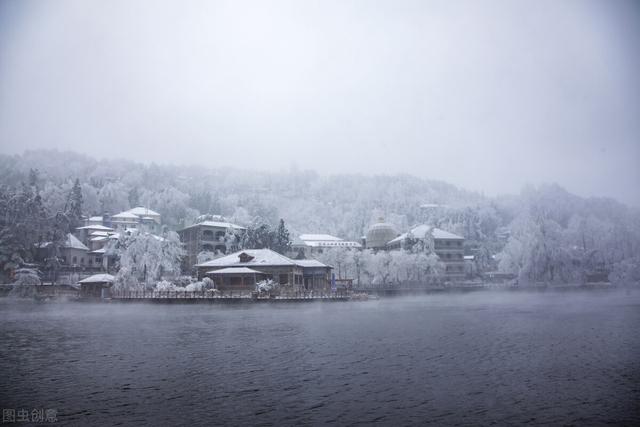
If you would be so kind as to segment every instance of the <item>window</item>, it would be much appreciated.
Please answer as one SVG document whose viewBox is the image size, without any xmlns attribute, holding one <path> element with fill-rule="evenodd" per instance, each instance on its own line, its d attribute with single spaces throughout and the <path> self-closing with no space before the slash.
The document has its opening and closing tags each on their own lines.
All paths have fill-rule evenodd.
<svg viewBox="0 0 640 427">
<path fill-rule="evenodd" d="M 77 257 L 75 256 L 73 256 L 72 260 L 72 264 L 76 264 L 77 262 Z"/>
<path fill-rule="evenodd" d="M 280 274 L 279 277 L 279 283 L 282 284 L 288 284 L 288 274 Z"/>
</svg>

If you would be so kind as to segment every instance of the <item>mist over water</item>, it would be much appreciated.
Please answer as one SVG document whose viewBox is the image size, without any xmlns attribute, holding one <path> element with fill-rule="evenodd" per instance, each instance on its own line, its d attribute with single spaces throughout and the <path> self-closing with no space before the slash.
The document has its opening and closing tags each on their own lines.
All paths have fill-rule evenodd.
<svg viewBox="0 0 640 427">
<path fill-rule="evenodd" d="M 440 295 L 328 304 L 237 305 L 41 304 L 0 299 L 0 365 L 3 408 L 57 408 L 59 421 L 66 425 L 287 424 L 354 423 L 406 424 L 563 424 L 590 425 L 608 422 L 629 425 L 640 422 L 638 402 L 640 397 L 640 293 L 605 292 L 573 293 L 489 293 Z"/>
</svg>

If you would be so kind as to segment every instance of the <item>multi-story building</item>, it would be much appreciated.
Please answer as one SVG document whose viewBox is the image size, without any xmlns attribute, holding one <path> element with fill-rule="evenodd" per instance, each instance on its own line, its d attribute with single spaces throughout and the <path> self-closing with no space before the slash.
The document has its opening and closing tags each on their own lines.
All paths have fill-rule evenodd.
<svg viewBox="0 0 640 427">
<path fill-rule="evenodd" d="M 103 224 L 113 228 L 117 231 L 125 231 L 134 228 L 156 234 L 160 232 L 161 222 L 161 215 L 154 211 L 145 207 L 136 207 L 112 216 L 110 218 L 110 224 Z"/>
<path fill-rule="evenodd" d="M 145 207 L 137 207 L 124 211 L 114 215 L 110 215 L 106 213 L 100 216 L 93 216 L 85 220 L 85 226 L 95 226 L 100 225 L 112 229 L 113 231 L 120 232 L 128 230 L 135 229 L 152 233 L 159 234 L 161 230 L 161 215 L 157 212 Z"/>
<path fill-rule="evenodd" d="M 85 245 L 76 237 L 72 234 L 68 233 L 58 247 L 58 259 L 62 268 L 83 268 L 94 267 L 93 259 L 89 254 L 89 248 Z M 43 263 L 49 258 L 54 257 L 54 246 L 52 242 L 47 242 L 42 244 L 38 248 L 38 252 L 36 258 Z"/>
<path fill-rule="evenodd" d="M 433 239 L 433 250 L 440 259 L 446 266 L 446 277 L 450 279 L 459 279 L 464 278 L 465 274 L 464 245 L 464 237 L 433 227 L 426 225 L 420 225 L 386 243 L 386 248 L 390 250 L 404 249 L 409 242 L 417 240 Z"/>
<path fill-rule="evenodd" d="M 218 252 L 222 254 L 226 253 L 227 249 L 227 243 L 224 239 L 228 232 L 240 234 L 244 232 L 246 228 L 232 223 L 221 221 L 205 221 L 183 228 L 185 229 L 177 230 L 186 252 L 184 262 L 184 266 L 188 269 L 197 263 L 197 257 L 199 253 L 204 251 L 211 252 Z"/>
</svg>

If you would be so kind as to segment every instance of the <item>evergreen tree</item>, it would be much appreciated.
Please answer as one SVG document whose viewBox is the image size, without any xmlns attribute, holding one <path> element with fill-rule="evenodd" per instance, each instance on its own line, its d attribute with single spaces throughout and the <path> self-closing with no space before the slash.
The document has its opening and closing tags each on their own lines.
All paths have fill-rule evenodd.
<svg viewBox="0 0 640 427">
<path fill-rule="evenodd" d="M 82 189 L 80 185 L 79 179 L 76 179 L 72 188 L 69 194 L 65 211 L 65 215 L 67 216 L 69 224 L 69 232 L 73 232 L 77 227 L 81 226 L 82 216 L 82 206 L 83 204 Z"/>
<path fill-rule="evenodd" d="M 241 249 L 261 249 L 268 248 L 272 249 L 274 245 L 274 232 L 268 224 L 258 217 L 254 219 L 252 223 L 243 235 L 240 243 Z"/>
<path fill-rule="evenodd" d="M 283 219 L 280 219 L 279 225 L 275 231 L 273 242 L 273 247 L 272 249 L 282 254 L 284 254 L 291 249 L 291 241 L 289 232 L 286 227 Z"/>
</svg>

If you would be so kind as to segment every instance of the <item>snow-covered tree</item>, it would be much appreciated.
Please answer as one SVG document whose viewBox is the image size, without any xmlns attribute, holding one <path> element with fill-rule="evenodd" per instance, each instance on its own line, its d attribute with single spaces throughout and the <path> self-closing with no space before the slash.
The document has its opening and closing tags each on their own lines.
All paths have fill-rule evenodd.
<svg viewBox="0 0 640 427">
<path fill-rule="evenodd" d="M 129 206 L 132 208 L 136 207 L 140 205 L 140 197 L 139 193 L 138 188 L 136 185 L 129 190 L 128 195 Z"/>
<path fill-rule="evenodd" d="M 286 227 L 283 219 L 280 219 L 278 226 L 272 239 L 272 249 L 279 253 L 284 254 L 291 250 L 291 241 L 290 237 L 289 232 Z"/>
<path fill-rule="evenodd" d="M 178 235 L 174 232 L 168 232 L 162 237 L 142 232 L 133 232 L 129 233 L 124 233 L 114 242 L 116 254 L 118 258 L 118 271 L 115 285 L 116 289 L 130 289 L 150 288 L 166 274 L 176 275 L 180 270 L 180 262 L 184 252 L 181 246 Z"/>
<path fill-rule="evenodd" d="M 640 287 L 640 256 L 637 257 L 626 259 L 615 264 L 614 265 L 610 274 L 609 273 L 609 278 L 612 283 L 618 286 L 626 288 L 635 287 Z"/>
<path fill-rule="evenodd" d="M 10 295 L 16 297 L 33 297 L 36 293 L 34 286 L 40 285 L 41 281 L 37 271 L 31 268 L 21 268 L 15 271 L 15 280 Z"/>
<path fill-rule="evenodd" d="M 197 254 L 197 263 L 200 264 L 214 259 L 220 256 L 215 253 L 217 252 L 207 251 L 202 251 Z"/>
<path fill-rule="evenodd" d="M 261 294 L 267 294 L 275 291 L 278 289 L 279 283 L 276 282 L 270 279 L 266 279 L 261 281 L 256 282 L 256 291 L 260 293 Z"/>
<path fill-rule="evenodd" d="M 116 182 L 108 182 L 99 190 L 98 197 L 100 205 L 100 209 L 101 213 L 108 212 L 112 214 L 115 214 L 125 210 L 128 206 L 127 188 L 122 183 Z"/>
<path fill-rule="evenodd" d="M 82 225 L 83 205 L 83 201 L 82 188 L 79 180 L 77 177 L 69 194 L 65 208 L 65 213 L 69 221 L 69 232 L 73 232 L 78 227 Z"/>
</svg>

